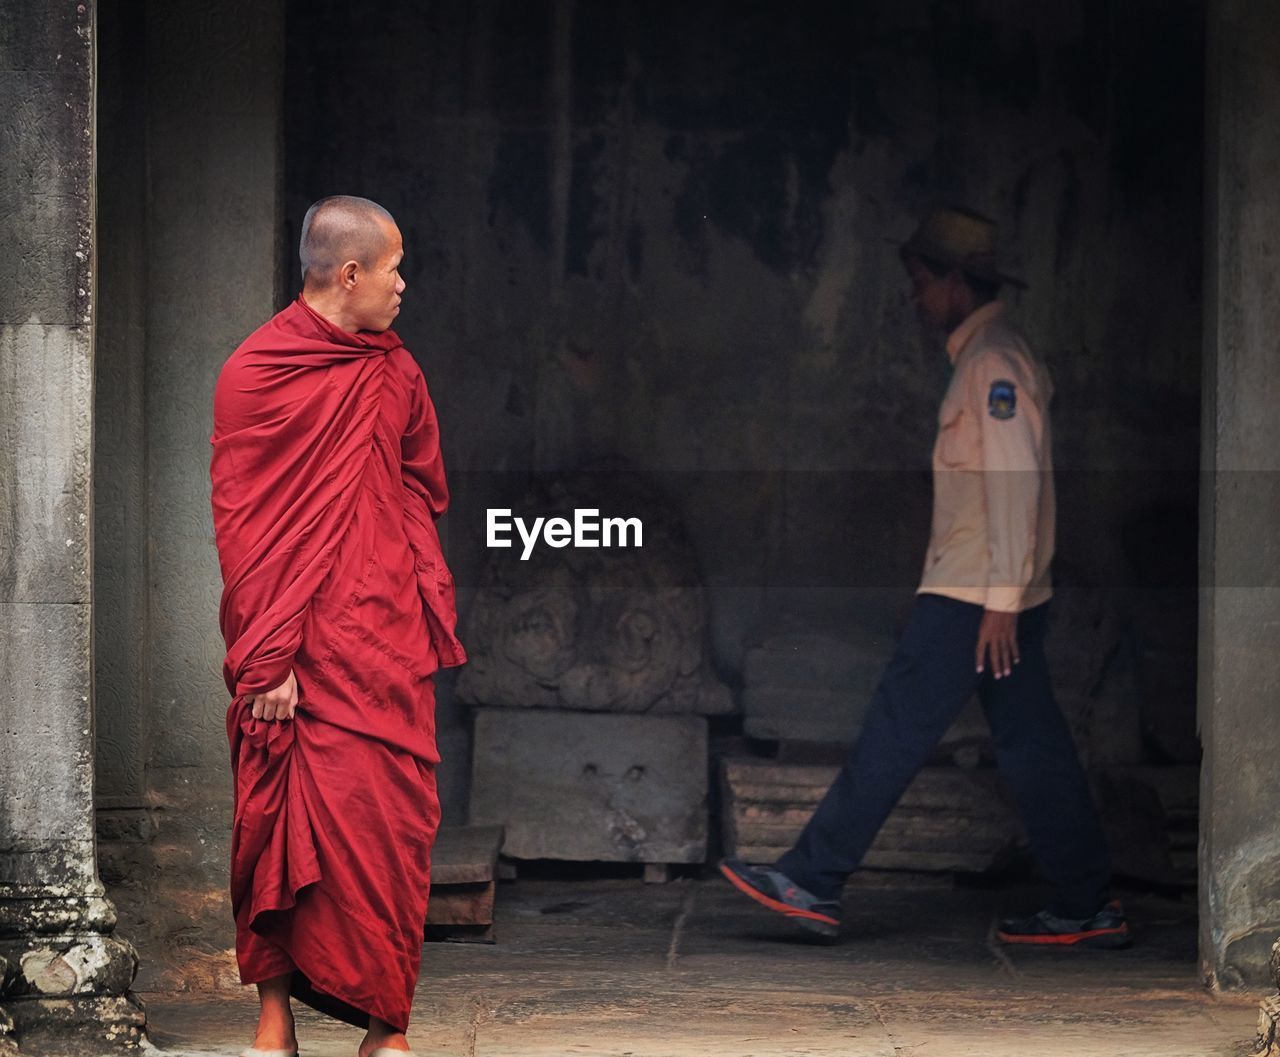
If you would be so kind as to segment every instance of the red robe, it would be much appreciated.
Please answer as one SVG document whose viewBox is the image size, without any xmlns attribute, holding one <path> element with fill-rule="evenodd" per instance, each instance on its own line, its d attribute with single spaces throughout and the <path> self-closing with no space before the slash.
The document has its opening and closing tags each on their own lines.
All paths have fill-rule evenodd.
<svg viewBox="0 0 1280 1057">
<path fill-rule="evenodd" d="M 365 1027 L 371 1014 L 404 1031 L 416 983 L 428 897 L 431 849 L 438 823 L 433 672 L 466 660 L 456 637 L 454 589 L 434 523 L 449 501 L 435 413 L 421 372 L 394 332 L 349 334 L 328 322 L 299 299 L 245 340 L 223 367 L 215 393 L 212 474 L 214 522 L 224 585 L 220 621 L 228 651 L 223 673 L 233 698 L 226 716 L 235 785 L 231 888 L 241 978 L 246 984 L 292 972 L 295 995 L 338 1018 Z M 292 668 L 299 686 L 299 707 L 292 722 L 253 720 L 247 697 L 281 685 Z"/>
</svg>

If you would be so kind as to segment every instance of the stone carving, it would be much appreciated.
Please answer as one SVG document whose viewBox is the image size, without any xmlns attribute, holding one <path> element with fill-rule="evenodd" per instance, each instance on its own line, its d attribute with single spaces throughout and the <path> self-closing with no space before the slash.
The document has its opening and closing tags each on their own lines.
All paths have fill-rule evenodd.
<svg viewBox="0 0 1280 1057">
<path fill-rule="evenodd" d="M 1257 1034 L 1251 1057 L 1280 1057 L 1280 993 L 1262 999 L 1259 1011 Z M 1280 941 L 1276 942 L 1272 949 L 1269 966 L 1273 980 L 1280 992 Z"/>
<path fill-rule="evenodd" d="M 635 475 L 582 473 L 553 480 L 514 511 L 572 520 L 574 510 L 595 509 L 604 517 L 640 517 L 644 525 L 641 548 L 596 549 L 535 547 L 528 560 L 521 560 L 519 548 L 492 551 L 481 587 L 465 622 L 470 661 L 459 679 L 458 696 L 464 703 L 612 712 L 717 714 L 732 711 L 730 691 L 713 676 L 707 654 L 707 608 L 694 554 L 675 513 L 654 488 Z"/>
<path fill-rule="evenodd" d="M 471 824 L 503 824 L 505 831 L 503 853 L 511 858 L 654 863 L 701 863 L 707 852 L 707 722 L 690 715 L 624 715 L 541 710 L 481 708 L 475 713 L 476 744 L 470 812 Z"/>
<path fill-rule="evenodd" d="M 109 936 L 91 935 L 38 946 L 25 952 L 20 960 L 20 975 L 29 993 L 52 997 L 100 993 L 124 994 L 132 983 L 137 963 L 136 953 L 128 941 Z"/>
</svg>

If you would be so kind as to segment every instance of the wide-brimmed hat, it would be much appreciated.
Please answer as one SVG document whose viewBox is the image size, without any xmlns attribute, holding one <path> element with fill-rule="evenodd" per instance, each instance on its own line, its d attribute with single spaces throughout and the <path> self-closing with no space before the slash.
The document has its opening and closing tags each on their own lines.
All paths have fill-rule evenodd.
<svg viewBox="0 0 1280 1057">
<path fill-rule="evenodd" d="M 951 206 L 935 208 L 905 242 L 897 242 L 903 255 L 915 255 L 955 267 L 980 279 L 1027 289 L 1027 282 L 1006 274 L 997 267 L 996 245 L 998 228 L 996 222 L 969 209 Z"/>
</svg>

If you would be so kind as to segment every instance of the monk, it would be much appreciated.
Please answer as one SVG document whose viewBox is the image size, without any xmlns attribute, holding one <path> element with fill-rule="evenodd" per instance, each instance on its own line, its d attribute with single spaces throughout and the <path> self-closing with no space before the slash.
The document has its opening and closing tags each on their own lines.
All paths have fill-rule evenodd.
<svg viewBox="0 0 1280 1057">
<path fill-rule="evenodd" d="M 234 782 L 231 888 L 241 982 L 258 985 L 261 1013 L 249 1057 L 291 1057 L 298 1050 L 289 995 L 367 1031 L 359 1056 L 410 1049 L 405 1034 L 418 973 L 429 887 L 431 851 L 438 823 L 433 674 L 466 660 L 457 638 L 454 590 L 435 524 L 449 502 L 436 415 L 421 371 L 391 327 L 404 294 L 402 235 L 388 212 L 367 199 L 339 196 L 318 201 L 306 214 L 301 233 L 302 295 L 248 338 L 227 360 L 216 386 L 211 474 L 215 532 L 224 585 L 219 619 L 228 650 L 223 673 L 232 698 L 226 717 Z"/>
</svg>

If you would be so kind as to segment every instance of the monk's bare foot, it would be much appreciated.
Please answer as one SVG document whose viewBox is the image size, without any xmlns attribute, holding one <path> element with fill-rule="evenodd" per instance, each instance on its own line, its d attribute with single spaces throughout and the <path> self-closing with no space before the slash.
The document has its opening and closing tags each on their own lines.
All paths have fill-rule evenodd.
<svg viewBox="0 0 1280 1057">
<path fill-rule="evenodd" d="M 254 1049 L 266 1051 L 281 1050 L 291 1053 L 297 1053 L 298 1049 L 296 1038 L 292 1032 L 285 1033 L 279 1032 L 260 1032 L 256 1035 L 252 1045 Z"/>
<path fill-rule="evenodd" d="M 369 1057 L 376 1050 L 383 1048 L 407 1052 L 411 1050 L 406 1037 L 403 1033 L 397 1031 L 390 1025 L 376 1018 L 371 1018 L 369 1030 L 359 1048 L 358 1057 Z"/>
</svg>

